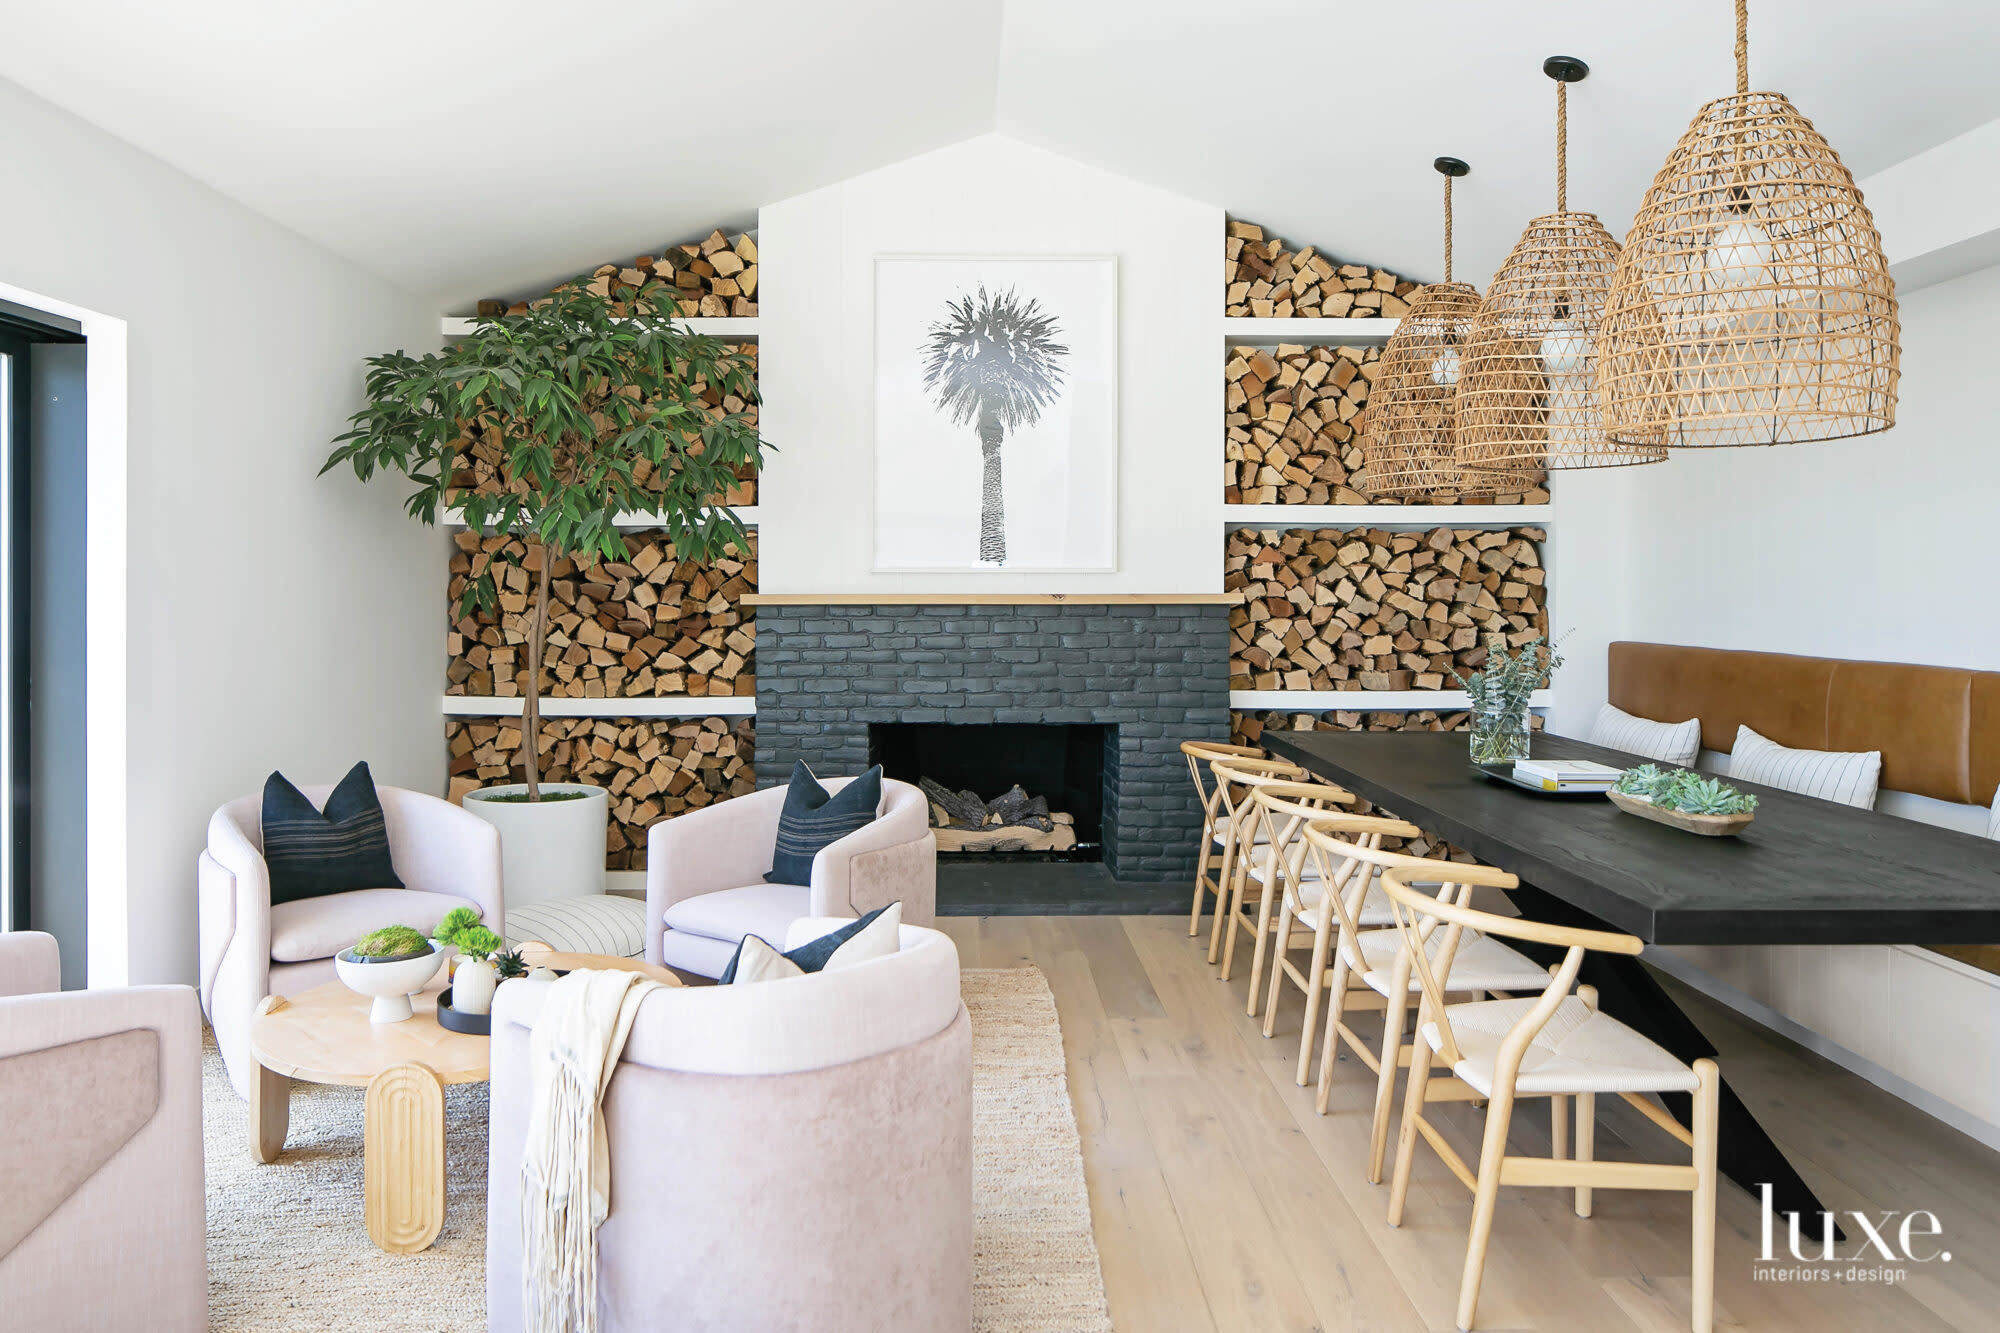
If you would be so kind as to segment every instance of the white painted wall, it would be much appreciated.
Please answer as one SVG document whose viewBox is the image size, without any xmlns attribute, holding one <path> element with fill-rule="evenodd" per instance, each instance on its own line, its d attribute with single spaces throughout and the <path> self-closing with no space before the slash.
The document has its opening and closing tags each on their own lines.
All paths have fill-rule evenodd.
<svg viewBox="0 0 2000 1333">
<path fill-rule="evenodd" d="M 1992 366 L 2000 353 L 2000 268 L 1990 268 L 1907 295 L 1903 301 L 1903 376 L 1896 428 L 1879 436 L 1778 448 L 1680 451 L 1665 465 L 1644 469 L 1646 490 L 1633 527 L 1633 636 L 1661 642 L 2000 670 L 2000 618 L 1990 610 L 1994 512 L 2000 501 L 2000 461 L 1991 391 Z M 1689 596 L 1688 580 L 1711 577 L 1727 585 L 1726 597 Z"/>
<path fill-rule="evenodd" d="M 125 635 L 124 661 L 105 662 L 91 685 L 92 983 L 195 980 L 194 865 L 210 810 L 281 768 L 302 781 L 326 781 L 367 757 L 379 781 L 441 792 L 444 763 L 436 709 L 446 541 L 401 517 L 397 486 L 315 475 L 331 440 L 360 399 L 362 357 L 399 346 L 415 351 L 437 345 L 436 310 L 12 85 L 0 83 L 0 174 L 12 203 L 0 213 L 0 281 L 18 301 L 66 303 L 123 322 L 129 339 L 126 411 L 101 413 L 96 375 L 116 372 L 116 348 L 92 340 L 92 468 L 100 428 L 127 427 L 127 488 L 92 474 L 93 551 L 126 546 L 121 590 L 116 566 L 90 570 L 93 650 Z M 105 733 L 120 721 L 98 690 L 124 669 L 123 738 Z"/>
<path fill-rule="evenodd" d="M 1678 452 L 1666 465 L 1641 469 L 1625 557 L 1629 598 L 1624 634 L 1645 641 L 2000 670 L 2000 616 L 1993 613 L 1994 517 L 2000 502 L 2000 458 L 1991 406 L 1991 366 L 2000 352 L 2000 268 L 1988 268 L 1907 294 L 1902 301 L 1904 373 L 1896 428 L 1878 437 L 1776 448 Z M 2000 978 L 1909 946 L 1675 949 L 1672 969 L 1995 1145 L 2000 1145 Z M 1877 809 L 1973 832 L 1984 831 L 1985 811 L 1886 792 Z M 1714 580 L 1725 596 L 1691 596 L 1691 582 Z"/>
<path fill-rule="evenodd" d="M 1221 397 L 1218 279 L 1222 211 L 1000 136 L 988 134 L 761 209 L 760 325 L 764 436 L 774 446 L 760 488 L 760 589 L 766 593 L 1051 592 L 1218 592 L 1221 587 L 1221 531 L 1210 519 L 1219 505 Z M 1100 574 L 873 573 L 873 262 L 877 254 L 1116 255 L 1119 269 L 1118 570 Z"/>
</svg>

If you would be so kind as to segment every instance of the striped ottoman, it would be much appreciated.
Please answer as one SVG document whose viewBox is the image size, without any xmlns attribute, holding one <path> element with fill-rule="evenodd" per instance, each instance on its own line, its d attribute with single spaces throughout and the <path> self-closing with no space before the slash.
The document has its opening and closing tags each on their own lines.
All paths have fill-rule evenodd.
<svg viewBox="0 0 2000 1333">
<path fill-rule="evenodd" d="M 606 894 L 547 899 L 507 909 L 504 920 L 504 937 L 510 949 L 529 941 L 540 941 L 560 952 L 590 953 L 620 957 L 642 957 L 645 951 L 645 905 L 642 899 Z"/>
</svg>

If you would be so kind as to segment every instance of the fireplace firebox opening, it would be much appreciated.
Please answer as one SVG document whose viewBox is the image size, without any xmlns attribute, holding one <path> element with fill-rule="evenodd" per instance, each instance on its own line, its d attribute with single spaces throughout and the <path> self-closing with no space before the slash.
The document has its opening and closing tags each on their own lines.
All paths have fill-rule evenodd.
<svg viewBox="0 0 2000 1333">
<path fill-rule="evenodd" d="M 1102 860 L 1107 747 L 1116 745 L 1117 727 L 1103 724 L 1028 724 L 875 723 L 869 726 L 869 762 L 881 764 L 887 777 L 925 786 L 940 854 L 962 860 L 1007 859 Z"/>
</svg>

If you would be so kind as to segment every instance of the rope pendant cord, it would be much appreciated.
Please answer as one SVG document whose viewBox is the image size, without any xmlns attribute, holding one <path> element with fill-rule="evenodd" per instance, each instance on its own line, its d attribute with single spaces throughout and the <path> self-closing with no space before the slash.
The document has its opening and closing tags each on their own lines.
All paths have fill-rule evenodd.
<svg viewBox="0 0 2000 1333">
<path fill-rule="evenodd" d="M 1736 66 L 1736 91 L 1739 96 L 1747 94 L 1749 90 L 1747 30 L 1747 0 L 1735 0 L 1736 37 L 1734 51 Z"/>
<path fill-rule="evenodd" d="M 1557 151 L 1556 164 L 1557 212 L 1567 212 L 1566 191 L 1566 166 L 1567 132 L 1566 114 L 1567 98 L 1567 81 L 1559 78 L 1556 82 L 1557 90 Z"/>
<path fill-rule="evenodd" d="M 1453 281 L 1453 261 L 1452 198 L 1453 177 L 1447 174 L 1444 179 L 1444 281 L 1447 285 Z"/>
</svg>

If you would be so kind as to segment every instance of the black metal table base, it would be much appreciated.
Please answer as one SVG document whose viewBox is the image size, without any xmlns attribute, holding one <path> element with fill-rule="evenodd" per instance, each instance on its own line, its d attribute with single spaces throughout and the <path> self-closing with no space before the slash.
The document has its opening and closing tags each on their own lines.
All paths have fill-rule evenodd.
<svg viewBox="0 0 2000 1333">
<path fill-rule="evenodd" d="M 1685 1062 L 1716 1056 L 1717 1051 L 1636 956 L 1590 953 L 1585 958 L 1577 981 L 1595 987 L 1600 1011 L 1621 1021 Z M 1769 1183 L 1775 1215 L 1798 1213 L 1800 1236 L 1820 1235 L 1823 1205 L 1724 1079 L 1721 1083 L 1718 1110 L 1718 1167 L 1721 1173 L 1758 1198 L 1762 1185 Z M 1525 918 L 1562 926 L 1615 931 L 1613 927 L 1543 891 L 1524 884 L 1507 894 Z M 1684 1126 L 1691 1125 L 1691 1095 L 1670 1092 L 1662 1097 L 1667 1110 Z M 1544 963 L 1558 962 L 1563 950 L 1515 941 L 1515 947 Z M 1845 1240 L 1844 1232 L 1835 1224 L 1835 1238 Z"/>
</svg>

